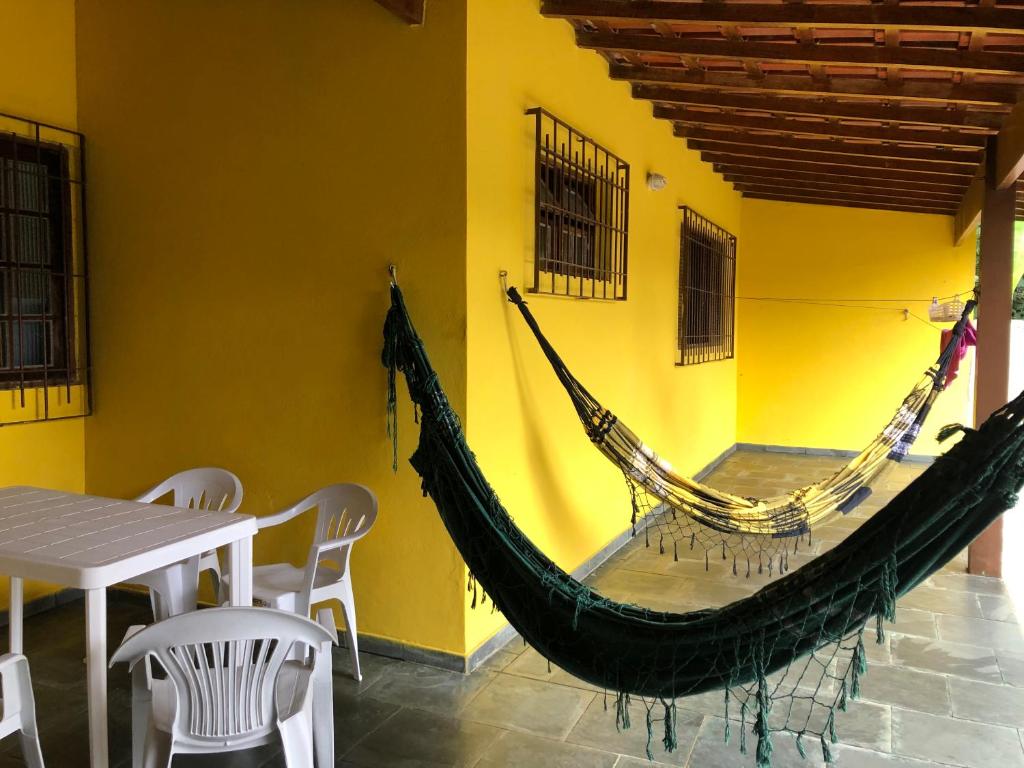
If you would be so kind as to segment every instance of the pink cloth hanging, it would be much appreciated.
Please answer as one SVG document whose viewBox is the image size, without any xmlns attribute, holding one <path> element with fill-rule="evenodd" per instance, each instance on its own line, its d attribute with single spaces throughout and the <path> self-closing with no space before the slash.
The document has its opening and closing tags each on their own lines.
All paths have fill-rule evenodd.
<svg viewBox="0 0 1024 768">
<path fill-rule="evenodd" d="M 956 379 L 960 362 L 966 356 L 968 347 L 977 346 L 977 330 L 968 319 L 964 332 L 955 350 L 947 372 L 944 384 L 944 388 Z M 944 349 L 954 334 L 952 329 L 941 330 L 940 351 Z"/>
</svg>

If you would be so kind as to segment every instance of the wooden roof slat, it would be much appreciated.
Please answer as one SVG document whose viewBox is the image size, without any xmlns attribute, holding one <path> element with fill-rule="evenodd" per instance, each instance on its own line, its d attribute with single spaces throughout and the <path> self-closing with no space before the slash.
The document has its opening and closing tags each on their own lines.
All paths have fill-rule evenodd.
<svg viewBox="0 0 1024 768">
<path fill-rule="evenodd" d="M 859 168 L 855 166 L 818 163 L 803 163 L 796 161 L 737 157 L 701 152 L 700 159 L 712 165 L 717 173 L 749 173 L 754 175 L 767 174 L 791 176 L 795 178 L 813 177 L 851 179 L 863 183 L 887 183 L 933 189 L 954 189 L 962 193 L 968 184 L 968 176 L 946 176 L 940 173 L 915 173 L 884 168 Z"/>
<path fill-rule="evenodd" d="M 908 107 L 875 102 L 841 102 L 819 98 L 788 98 L 766 94 L 728 93 L 694 89 L 644 85 L 634 85 L 633 97 L 669 104 L 718 107 L 809 116 L 891 121 L 895 122 L 946 127 L 969 127 L 994 131 L 998 130 L 1003 120 L 1003 112 L 973 111 L 937 106 Z"/>
<path fill-rule="evenodd" d="M 746 196 L 858 207 L 942 213 L 966 220 L 962 205 L 975 194 L 979 167 L 988 149 L 997 183 L 1009 183 L 1024 169 L 1024 89 L 1024 2 L 1013 0 L 726 0 L 542 0 L 542 14 L 571 21 L 578 47 L 594 49 L 608 61 L 612 79 L 630 81 L 634 97 L 651 100 L 655 117 L 674 122 L 674 132 Z M 1024 194 L 1018 204 L 1024 216 Z"/>
<path fill-rule="evenodd" d="M 758 80 L 753 80 L 745 74 L 713 72 L 692 73 L 682 68 L 612 64 L 609 72 L 613 79 L 649 84 L 675 84 L 698 88 L 731 89 L 746 91 L 825 96 L 836 95 L 871 98 L 954 102 L 983 105 L 1014 105 L 1021 85 L 989 83 L 959 84 L 951 81 L 905 80 L 898 85 L 889 84 L 884 79 L 864 77 L 831 77 L 826 84 L 806 76 L 769 74 Z"/>
<path fill-rule="evenodd" d="M 823 121 L 802 120 L 771 116 L 763 117 L 742 116 L 731 113 L 688 109 L 684 107 L 654 107 L 655 117 L 671 120 L 678 124 L 709 125 L 758 130 L 776 131 L 794 134 L 852 138 L 941 146 L 968 147 L 979 149 L 984 148 L 987 138 L 985 134 L 975 134 L 954 130 L 918 130 L 906 128 L 892 128 Z"/>
<path fill-rule="evenodd" d="M 818 151 L 778 148 L 773 148 L 768 159 L 763 147 L 730 143 L 691 139 L 687 141 L 691 148 L 716 157 L 734 157 L 748 159 L 767 160 L 773 162 L 793 162 L 825 164 L 868 169 L 880 169 L 903 173 L 925 173 L 931 175 L 940 175 L 967 180 L 975 173 L 974 167 L 958 164 L 942 165 L 934 162 L 911 160 L 904 158 L 887 158 L 833 153 L 825 149 Z"/>
<path fill-rule="evenodd" d="M 836 199 L 849 199 L 888 204 L 921 206 L 954 211 L 957 207 L 957 201 L 945 199 L 926 199 L 914 198 L 894 192 L 890 193 L 868 189 L 860 191 L 841 190 L 837 189 L 827 190 L 804 188 L 784 182 L 758 184 L 737 182 L 733 184 L 734 188 L 742 192 L 791 195 L 797 197 Z"/>
<path fill-rule="evenodd" d="M 921 69 L 1008 75 L 1024 75 L 1024 58 L 1021 54 L 922 47 L 892 47 L 873 45 L 840 45 L 697 39 L 634 34 L 576 31 L 576 41 L 580 47 L 599 50 L 636 53 L 659 53 L 680 56 L 684 55 L 740 61 L 773 61 L 806 64 L 819 63 L 858 66 L 896 66 L 906 69 Z"/>
<path fill-rule="evenodd" d="M 840 28 L 962 30 L 977 30 L 990 32 L 1015 31 L 1024 28 L 1024 11 L 1018 8 L 933 6 L 891 4 L 745 3 L 674 2 L 665 0 L 543 0 L 541 13 L 549 17 L 585 20 L 600 20 L 613 24 L 626 21 L 675 24 L 732 24 L 755 27 L 791 27 Z"/>
<path fill-rule="evenodd" d="M 922 173 L 897 169 L 862 167 L 819 162 L 788 160 L 780 160 L 772 158 L 737 156 L 710 152 L 701 152 L 701 159 L 712 164 L 717 173 L 780 173 L 796 178 L 801 175 L 846 178 L 865 181 L 903 183 L 913 186 L 925 186 L 932 188 L 964 190 L 969 182 L 970 176 L 958 176 L 935 173 Z"/>
<path fill-rule="evenodd" d="M 917 204 L 934 204 L 954 207 L 959 204 L 960 195 L 942 194 L 926 191 L 880 189 L 873 186 L 854 185 L 818 184 L 787 179 L 786 178 L 732 177 L 726 176 L 726 180 L 733 184 L 736 189 L 741 190 L 775 189 L 815 195 L 829 196 L 834 194 L 884 198 L 897 202 L 904 201 L 913 201 Z"/>
<path fill-rule="evenodd" d="M 745 181 L 750 183 L 783 182 L 806 185 L 812 188 L 846 188 L 857 189 L 872 188 L 882 190 L 898 190 L 912 195 L 916 194 L 933 196 L 937 199 L 950 198 L 959 202 L 967 185 L 944 186 L 916 183 L 912 181 L 877 178 L 834 175 L 795 171 L 787 169 L 782 171 L 773 169 L 724 167 L 715 165 L 715 169 L 729 182 Z"/>
<path fill-rule="evenodd" d="M 948 149 L 936 149 L 888 144 L 874 144 L 794 138 L 784 134 L 771 135 L 719 130 L 697 127 L 682 128 L 677 126 L 673 132 L 679 137 L 710 142 L 822 152 L 839 155 L 860 155 L 898 159 L 911 159 L 941 164 L 961 164 L 973 168 L 980 162 L 980 152 L 959 151 Z"/>
<path fill-rule="evenodd" d="M 889 210 L 898 212 L 935 214 L 940 215 L 951 215 L 951 211 L 944 207 L 939 207 L 891 204 L 853 199 L 839 198 L 806 198 L 795 195 L 781 194 L 772 194 L 756 192 L 742 192 L 743 197 L 762 200 L 811 204 L 877 210 Z"/>
</svg>

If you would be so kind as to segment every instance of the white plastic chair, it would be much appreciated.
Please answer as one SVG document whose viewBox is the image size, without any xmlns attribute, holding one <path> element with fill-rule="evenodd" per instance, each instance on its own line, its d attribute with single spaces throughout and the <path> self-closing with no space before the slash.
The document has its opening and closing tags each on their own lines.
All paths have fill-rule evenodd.
<svg viewBox="0 0 1024 768">
<path fill-rule="evenodd" d="M 332 611 L 320 610 L 317 623 L 292 613 L 252 607 L 221 607 L 181 614 L 145 627 L 132 627 L 109 663 L 129 663 L 132 675 L 132 738 L 133 768 L 169 768 L 174 754 L 210 754 L 250 749 L 280 739 L 287 768 L 312 768 L 328 768 L 334 764 L 333 701 L 330 648 L 337 638 Z M 154 659 L 166 676 L 156 679 L 151 672 Z"/>
<path fill-rule="evenodd" d="M 35 706 L 31 683 L 28 661 L 24 655 L 8 653 L 0 656 L 0 687 L 2 695 L 2 718 L 0 718 L 0 739 L 18 731 L 21 743 L 23 758 L 28 768 L 44 768 L 35 714 Z"/>
<path fill-rule="evenodd" d="M 350 573 L 349 560 L 353 544 L 368 533 L 376 519 L 378 506 L 376 497 L 370 489 L 358 484 L 335 484 L 319 490 L 286 510 L 258 519 L 259 530 L 282 524 L 307 511 L 317 510 L 316 529 L 305 567 L 300 568 L 284 563 L 253 567 L 253 596 L 271 607 L 309 616 L 312 605 L 331 600 L 340 602 L 344 618 L 347 641 L 356 680 L 362 680 L 358 651 L 356 611 Z"/>
<path fill-rule="evenodd" d="M 152 503 L 168 495 L 174 507 L 230 512 L 236 512 L 241 503 L 243 494 L 241 482 L 232 472 L 218 468 L 196 468 L 177 473 L 138 497 L 136 501 Z M 215 596 L 219 597 L 221 586 L 221 570 L 217 551 L 208 551 L 198 557 L 135 577 L 131 583 L 149 587 L 155 620 L 161 620 L 196 608 L 199 573 L 210 571 Z"/>
</svg>

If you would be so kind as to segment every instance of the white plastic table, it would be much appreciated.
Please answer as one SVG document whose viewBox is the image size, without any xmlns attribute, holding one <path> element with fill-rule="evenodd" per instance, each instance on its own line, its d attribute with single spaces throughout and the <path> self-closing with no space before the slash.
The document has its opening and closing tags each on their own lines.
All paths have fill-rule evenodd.
<svg viewBox="0 0 1024 768">
<path fill-rule="evenodd" d="M 256 519 L 248 515 L 188 509 L 68 493 L 24 486 L 0 488 L 0 573 L 10 576 L 9 651 L 23 654 L 23 579 L 31 578 L 85 590 L 88 701 L 91 767 L 108 767 L 106 587 L 222 546 L 229 546 L 230 600 L 233 605 L 252 605 L 252 537 L 257 531 Z"/>
</svg>

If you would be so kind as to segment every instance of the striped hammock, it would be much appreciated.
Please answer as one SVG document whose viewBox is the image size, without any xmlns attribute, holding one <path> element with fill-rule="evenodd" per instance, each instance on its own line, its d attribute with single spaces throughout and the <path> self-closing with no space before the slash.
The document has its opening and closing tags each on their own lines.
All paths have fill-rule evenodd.
<svg viewBox="0 0 1024 768">
<path fill-rule="evenodd" d="M 677 472 L 580 384 L 545 337 L 529 308 L 515 288 L 508 288 L 507 297 L 518 308 L 570 398 L 590 440 L 622 472 L 630 489 L 634 529 L 639 518 L 643 519 L 649 544 L 653 528 L 663 552 L 669 540 L 678 559 L 679 542 L 704 549 L 706 557 L 720 547 L 724 559 L 731 550 L 735 574 L 738 561 L 745 556 L 748 576 L 755 561 L 759 571 L 777 566 L 781 573 L 788 569 L 789 541 L 795 550 L 801 537 L 809 536 L 812 528 L 851 511 L 872 494 L 870 486 L 908 454 L 940 392 L 945 388 L 948 369 L 957 350 L 976 302 L 969 301 L 939 357 L 903 400 L 893 417 L 872 442 L 829 478 L 779 496 L 764 498 L 745 497 L 719 490 Z"/>
</svg>

